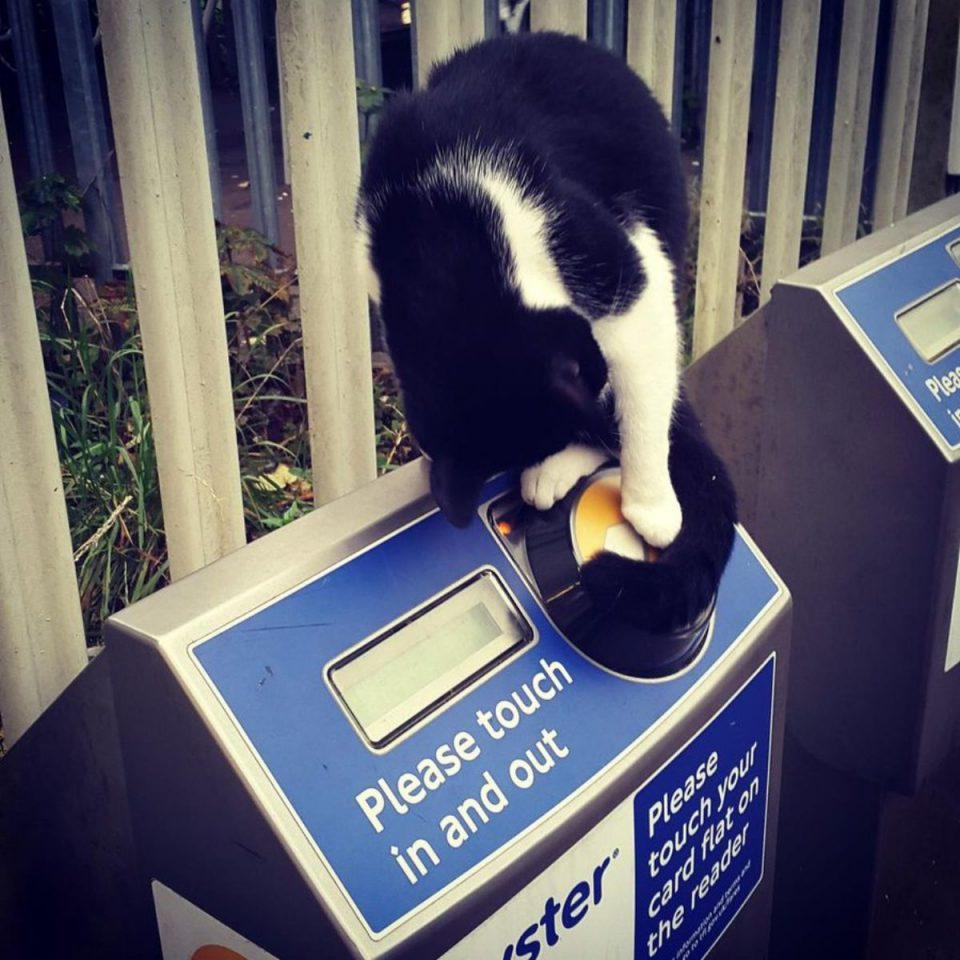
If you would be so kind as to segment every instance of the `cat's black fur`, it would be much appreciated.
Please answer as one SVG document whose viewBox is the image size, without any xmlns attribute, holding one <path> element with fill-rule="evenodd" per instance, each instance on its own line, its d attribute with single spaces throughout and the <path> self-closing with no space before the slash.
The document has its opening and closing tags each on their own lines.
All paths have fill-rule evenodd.
<svg viewBox="0 0 960 960">
<path fill-rule="evenodd" d="M 732 549 L 736 517 L 736 496 L 725 466 L 706 441 L 695 413 L 686 398 L 682 395 L 677 405 L 671 430 L 670 475 L 684 514 L 684 522 L 679 535 L 655 563 L 635 563 L 606 551 L 582 567 L 581 574 L 583 584 L 600 610 L 615 611 L 625 619 L 653 631 L 668 631 L 691 622 L 708 604 L 715 591 Z"/>
<path fill-rule="evenodd" d="M 590 321 L 634 299 L 645 284 L 644 269 L 622 226 L 639 217 L 658 234 L 678 276 L 682 277 L 687 225 L 686 192 L 677 145 L 652 94 L 620 60 L 593 45 L 557 34 L 523 34 L 492 39 L 458 54 L 432 71 L 426 90 L 396 97 L 382 118 L 365 167 L 358 212 L 369 222 L 369 254 L 381 286 L 380 310 L 413 432 L 432 460 L 431 487 L 444 512 L 457 524 L 470 521 L 482 481 L 501 469 L 529 466 L 578 438 L 615 446 L 616 431 L 609 406 L 598 399 L 607 377 L 606 363 L 590 331 Z M 607 553 L 584 567 L 584 582 L 601 605 L 612 606 L 644 626 L 663 628 L 685 623 L 708 602 L 732 548 L 735 497 L 722 464 L 705 443 L 691 409 L 681 397 L 673 421 L 670 472 L 685 520 L 681 532 L 655 564 L 641 564 Z M 463 146 L 509 155 L 529 193 L 547 197 L 557 217 L 550 241 L 577 310 L 524 308 L 503 274 L 492 209 L 435 193 L 427 201 L 413 186 L 439 157 Z"/>
</svg>

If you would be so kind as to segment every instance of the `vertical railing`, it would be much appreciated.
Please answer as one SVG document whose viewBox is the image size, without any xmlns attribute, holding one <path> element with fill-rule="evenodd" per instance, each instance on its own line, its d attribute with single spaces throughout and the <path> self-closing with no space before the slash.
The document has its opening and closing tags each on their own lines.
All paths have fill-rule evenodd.
<svg viewBox="0 0 960 960">
<path fill-rule="evenodd" d="M 338 0 L 280 0 L 278 7 L 285 116 L 289 131 L 290 169 L 304 345 L 313 488 L 319 504 L 339 497 L 376 476 L 368 307 L 359 250 L 354 234 L 353 214 L 360 169 L 351 6 Z"/>
<path fill-rule="evenodd" d="M 806 0 L 802 3 L 786 3 L 783 8 L 778 59 L 778 71 L 770 167 L 777 175 L 770 176 L 763 250 L 763 269 L 760 302 L 767 302 L 773 282 L 795 270 L 799 262 L 809 150 L 804 148 L 810 142 L 820 9 L 820 0 Z"/>
<path fill-rule="evenodd" d="M 873 222 L 875 229 L 886 226 L 905 216 L 907 209 L 913 159 L 926 34 L 929 0 L 895 0 L 895 15 L 890 47 L 878 167 L 873 208 Z"/>
<path fill-rule="evenodd" d="M 677 12 L 677 0 L 650 0 L 644 3 L 633 3 L 628 10 L 626 59 L 629 64 L 645 81 L 652 90 L 668 118 L 673 115 Z"/>
<path fill-rule="evenodd" d="M 591 0 L 588 11 L 588 36 L 597 44 L 602 46 L 621 57 L 625 55 L 626 13 L 626 0 Z"/>
<path fill-rule="evenodd" d="M 99 0 L 104 58 L 146 366 L 172 575 L 178 577 L 244 543 L 237 446 L 209 177 L 203 118 L 195 9 L 180 0 Z M 277 0 L 283 115 L 293 197 L 314 494 L 320 504 L 375 477 L 369 326 L 362 267 L 353 236 L 354 197 L 360 174 L 351 4 L 343 0 Z M 17 736 L 86 662 L 76 584 L 24 247 L 15 229 L 0 237 L 0 283 L 8 318 L 0 344 L 0 590 L 0 702 L 8 743 Z M 699 223 L 694 351 L 701 354 L 736 324 L 741 228 L 756 0 L 713 0 Z M 784 0 L 761 296 L 797 264 L 817 41 L 818 3 Z M 845 4 L 828 189 L 824 214 L 823 251 L 852 241 L 857 230 L 880 0 Z M 531 28 L 559 30 L 618 46 L 626 17 L 626 56 L 668 110 L 677 101 L 678 0 L 531 0 Z M 873 214 L 876 226 L 899 217 L 906 209 L 929 0 L 896 0 Z M 415 77 L 422 83 L 432 63 L 496 30 L 496 0 L 419 0 L 414 9 Z M 10 6 L 27 99 L 43 97 L 30 40 L 29 4 L 18 0 Z M 5 129 L 0 115 L 0 214 L 8 226 L 18 218 Z M 237 15 L 259 17 L 259 3 L 243 0 Z M 89 99 L 97 86 L 89 76 L 76 91 Z M 246 49 L 255 58 L 262 43 L 253 29 Z M 83 41 L 84 25 L 78 20 L 74 41 Z M 272 173 L 259 178 L 272 193 Z"/>
<path fill-rule="evenodd" d="M 737 282 L 740 266 L 740 244 L 755 21 L 755 3 L 741 0 L 714 0 L 708 83 L 708 97 L 702 171 L 693 343 L 693 355 L 699 355 L 735 328 L 737 313 Z"/>
<path fill-rule="evenodd" d="M 549 30 L 567 33 L 583 38 L 587 37 L 588 0 L 531 0 L 531 30 Z"/>
<path fill-rule="evenodd" d="M 171 573 L 175 579 L 242 545 L 245 541 L 236 436 L 210 184 L 208 176 L 193 20 L 190 6 L 178 0 L 101 0 L 99 7 L 105 65 L 146 370 Z"/>
<path fill-rule="evenodd" d="M 265 59 L 260 0 L 233 0 L 232 11 L 236 37 L 237 55 L 240 66 L 238 71 L 248 172 L 250 183 L 253 228 L 275 246 L 279 241 L 279 230 L 276 200 L 276 182 L 269 98 L 267 92 Z"/>
<path fill-rule="evenodd" d="M 114 197 L 115 186 L 93 38 L 93 32 L 88 4 L 74 0 L 51 0 L 51 9 L 56 25 L 56 37 L 63 81 L 66 111 L 73 149 L 76 177 L 84 189 L 84 223 L 93 245 L 94 271 L 97 280 L 101 281 L 111 278 L 113 265 L 121 261 L 114 219 L 115 204 Z"/>
<path fill-rule="evenodd" d="M 458 48 L 466 47 L 484 38 L 486 30 L 485 0 L 420 0 L 413 5 L 413 46 L 414 78 L 417 86 L 424 86 L 432 65 L 448 57 Z"/>
<path fill-rule="evenodd" d="M 223 216 L 222 197 L 222 187 L 220 179 L 220 167 L 210 74 L 206 53 L 206 24 L 211 23 L 218 0 L 209 0 L 202 13 L 198 5 L 192 3 L 196 58 L 197 62 L 208 169 L 215 218 L 221 220 Z"/>
<path fill-rule="evenodd" d="M 21 107 L 25 131 L 31 176 L 35 179 L 54 172 L 54 161 L 50 127 L 46 104 L 46 96 L 37 44 L 32 0 L 8 0 L 7 11 L 10 22 Z"/>
<path fill-rule="evenodd" d="M 862 0 L 844 5 L 837 86 L 822 240 L 822 253 L 827 254 L 855 240 L 859 215 L 875 57 L 880 0 Z"/>
<path fill-rule="evenodd" d="M 6 743 L 12 744 L 87 662 L 69 529 L 25 249 L 18 230 L 19 215 L 3 114 L 0 106 L 0 224 L 0 298 L 4 312 L 3 332 L 0 338 L 0 524 L 0 699 Z"/>
</svg>

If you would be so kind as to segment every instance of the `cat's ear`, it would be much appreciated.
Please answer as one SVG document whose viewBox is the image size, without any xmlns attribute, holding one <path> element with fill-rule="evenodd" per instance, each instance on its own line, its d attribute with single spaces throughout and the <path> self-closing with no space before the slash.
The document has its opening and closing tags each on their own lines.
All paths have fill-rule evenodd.
<svg viewBox="0 0 960 960">
<path fill-rule="evenodd" d="M 433 496 L 445 517 L 456 527 L 464 527 L 468 525 L 474 514 L 485 476 L 444 456 L 439 456 L 430 463 L 430 485 Z"/>
</svg>

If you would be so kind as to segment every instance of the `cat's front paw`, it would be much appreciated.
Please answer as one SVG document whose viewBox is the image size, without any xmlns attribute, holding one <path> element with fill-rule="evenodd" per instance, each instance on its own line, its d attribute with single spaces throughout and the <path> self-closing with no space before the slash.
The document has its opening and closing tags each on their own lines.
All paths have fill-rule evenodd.
<svg viewBox="0 0 960 960">
<path fill-rule="evenodd" d="M 521 475 L 521 494 L 524 501 L 539 510 L 547 510 L 564 497 L 580 479 L 596 470 L 608 457 L 604 452 L 581 444 L 572 444 L 559 452 L 548 457 L 540 463 L 524 470 Z"/>
<path fill-rule="evenodd" d="M 622 513 L 631 525 L 649 545 L 660 548 L 668 547 L 677 536 L 682 526 L 682 510 L 671 489 L 658 498 L 630 498 L 623 496 Z"/>
</svg>

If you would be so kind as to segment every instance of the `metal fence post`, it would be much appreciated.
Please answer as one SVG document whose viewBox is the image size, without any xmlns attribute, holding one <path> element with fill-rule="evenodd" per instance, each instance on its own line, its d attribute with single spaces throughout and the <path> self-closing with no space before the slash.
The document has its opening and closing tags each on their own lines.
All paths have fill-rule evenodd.
<svg viewBox="0 0 960 960">
<path fill-rule="evenodd" d="M 0 232 L 0 301 L 4 306 L 4 326 L 0 344 L 0 437 L 4 438 L 0 463 L 0 702 L 7 745 L 12 744 L 86 664 L 87 656 L 64 495 L 25 251 L 19 229 L 9 228 L 19 217 L 3 113 L 0 106 L 0 222 L 8 226 Z"/>
<path fill-rule="evenodd" d="M 590 21 L 588 34 L 594 42 L 621 56 L 625 55 L 625 39 L 626 23 L 625 0 L 592 0 L 589 10 Z"/>
<path fill-rule="evenodd" d="M 35 180 L 55 172 L 55 167 L 43 77 L 37 49 L 33 8 L 30 0 L 9 0 L 7 7 L 18 74 L 18 91 L 25 132 L 31 179 Z M 59 226 L 43 230 L 42 237 L 44 254 L 47 260 L 53 259 L 58 245 Z"/>
<path fill-rule="evenodd" d="M 31 178 L 36 179 L 53 172 L 55 168 L 42 70 L 37 49 L 33 9 L 31 0 L 9 0 L 7 7 L 11 27 L 15 61 L 18 72 L 18 91 L 25 128 Z"/>
<path fill-rule="evenodd" d="M 494 37 L 499 35 L 500 31 L 499 5 L 497 0 L 483 0 L 484 30 L 484 37 L 489 38 Z"/>
<path fill-rule="evenodd" d="M 382 86 L 381 52 L 380 47 L 379 10 L 378 0 L 352 0 L 352 5 L 354 40 L 354 51 L 357 77 L 372 86 Z"/>
<path fill-rule="evenodd" d="M 382 87 L 382 71 L 379 24 L 379 5 L 377 0 L 352 0 L 354 52 L 357 79 L 371 86 L 378 88 Z M 376 129 L 377 115 L 364 115 L 358 108 L 358 122 L 360 126 L 361 138 L 366 142 Z"/>
<path fill-rule="evenodd" d="M 209 12 L 215 8 L 217 0 L 209 0 L 202 17 L 198 3 L 192 3 L 191 7 L 194 19 L 194 31 L 207 158 L 214 215 L 217 220 L 222 220 L 222 188 L 220 178 L 219 156 L 216 135 L 216 124 L 213 106 L 204 24 Z"/>
<path fill-rule="evenodd" d="M 232 9 L 236 34 L 237 56 L 246 153 L 251 192 L 253 227 L 275 245 L 280 241 L 276 200 L 276 182 L 269 98 L 267 92 L 260 0 L 233 0 Z"/>
<path fill-rule="evenodd" d="M 114 265 L 122 260 L 116 225 L 118 221 L 115 197 L 115 185 L 93 40 L 93 34 L 87 0 L 50 0 L 55 23 L 56 38 L 77 178 L 84 192 L 84 214 L 87 231 L 94 246 L 94 269 L 97 280 L 110 279 Z"/>
</svg>

